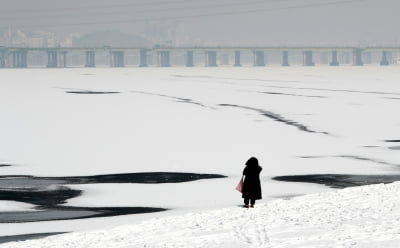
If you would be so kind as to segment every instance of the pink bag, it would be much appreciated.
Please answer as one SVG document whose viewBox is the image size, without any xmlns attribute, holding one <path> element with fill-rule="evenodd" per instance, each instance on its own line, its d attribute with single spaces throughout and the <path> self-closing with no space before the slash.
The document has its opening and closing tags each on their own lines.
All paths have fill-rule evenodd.
<svg viewBox="0 0 400 248">
<path fill-rule="evenodd" d="M 242 193 L 243 189 L 243 177 L 242 177 L 239 182 L 235 189 L 240 192 Z"/>
</svg>

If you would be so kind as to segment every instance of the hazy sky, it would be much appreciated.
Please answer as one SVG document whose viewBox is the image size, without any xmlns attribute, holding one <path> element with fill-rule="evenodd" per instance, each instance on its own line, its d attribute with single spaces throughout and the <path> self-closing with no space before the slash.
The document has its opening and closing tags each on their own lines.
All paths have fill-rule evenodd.
<svg viewBox="0 0 400 248">
<path fill-rule="evenodd" d="M 77 32 L 81 33 L 113 29 L 117 29 L 129 33 L 143 33 L 145 29 L 155 32 L 177 33 L 181 37 L 185 37 L 190 41 L 211 45 L 329 45 L 356 45 L 360 44 L 379 45 L 400 45 L 400 39 L 400 0 L 240 0 L 138 0 L 134 1 L 122 0 L 70 0 L 66 1 L 48 0 L 0 0 L 0 28 L 10 27 L 25 30 L 46 30 L 67 33 Z"/>
</svg>

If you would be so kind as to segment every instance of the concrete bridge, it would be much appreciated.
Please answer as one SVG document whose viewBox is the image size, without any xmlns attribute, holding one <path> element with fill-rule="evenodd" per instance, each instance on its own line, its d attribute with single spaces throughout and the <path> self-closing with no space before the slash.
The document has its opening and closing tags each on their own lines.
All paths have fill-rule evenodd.
<svg viewBox="0 0 400 248">
<path fill-rule="evenodd" d="M 41 65 L 50 68 L 63 68 L 68 67 L 67 62 L 67 56 L 72 53 L 77 54 L 84 55 L 84 67 L 96 67 L 96 54 L 100 53 L 107 54 L 110 67 L 125 67 L 126 54 L 135 54 L 138 58 L 137 66 L 141 67 L 154 66 L 164 67 L 179 66 L 176 64 L 172 65 L 171 60 L 172 55 L 177 56 L 181 56 L 183 60 L 182 66 L 191 67 L 195 66 L 195 55 L 200 54 L 204 56 L 204 66 L 209 67 L 217 67 L 219 61 L 225 65 L 229 64 L 229 56 L 233 56 L 232 66 L 242 66 L 242 60 L 241 55 L 246 54 L 251 56 L 251 64 L 255 66 L 265 66 L 267 54 L 279 54 L 281 66 L 290 66 L 290 54 L 296 54 L 301 57 L 300 64 L 304 66 L 315 66 L 314 56 L 319 54 L 321 63 L 325 62 L 331 66 L 339 66 L 338 54 L 341 54 L 345 63 L 360 66 L 364 65 L 364 59 L 368 63 L 372 63 L 372 54 L 379 54 L 379 59 L 378 63 L 383 66 L 387 66 L 393 62 L 393 55 L 399 56 L 400 52 L 400 47 L 308 47 L 304 47 L 155 47 L 151 48 L 139 47 L 70 47 L 42 48 L 16 47 L 0 47 L 0 68 L 24 68 L 31 67 L 30 63 L 29 54 L 34 53 L 39 53 L 43 56 L 47 57 L 46 61 Z M 148 63 L 151 58 L 152 64 Z"/>
</svg>

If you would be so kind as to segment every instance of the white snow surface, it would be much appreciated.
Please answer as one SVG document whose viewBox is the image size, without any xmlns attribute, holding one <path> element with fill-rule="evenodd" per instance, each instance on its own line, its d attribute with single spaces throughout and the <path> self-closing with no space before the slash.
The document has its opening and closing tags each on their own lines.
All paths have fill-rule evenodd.
<svg viewBox="0 0 400 248">
<path fill-rule="evenodd" d="M 238 175 L 246 159 L 254 154 L 267 169 L 263 173 L 268 176 L 292 173 L 332 173 L 336 172 L 357 173 L 362 169 L 367 173 L 374 173 L 382 168 L 381 164 L 338 157 L 342 155 L 358 156 L 394 164 L 400 163 L 400 159 L 396 151 L 388 150 L 383 140 L 396 138 L 400 117 L 394 114 L 398 105 L 400 96 L 398 67 L 349 67 L 277 68 L 105 68 L 5 70 L 1 70 L 0 95 L 0 161 L 16 165 L 1 168 L 2 174 L 24 174 L 40 176 L 68 176 L 149 171 L 184 171 Z M 264 116 L 258 110 L 266 111 L 279 116 L 288 121 L 304 125 L 314 132 L 305 132 L 296 127 Z M 98 95 L 67 94 L 67 90 L 117 91 L 121 94 Z M 305 159 L 298 156 L 314 156 L 314 159 Z"/>
<path fill-rule="evenodd" d="M 198 181 L 180 184 L 145 185 L 141 184 L 107 184 L 67 185 L 74 189 L 83 189 L 83 195 L 68 200 L 67 206 L 89 206 L 160 207 L 172 209 L 163 213 L 74 220 L 0 224 L 0 236 L 47 232 L 77 231 L 136 223 L 145 219 L 230 207 L 241 203 L 242 199 L 234 189 L 240 177 L 245 161 L 251 156 L 258 157 L 264 169 L 261 175 L 264 199 L 258 203 L 265 203 L 279 197 L 330 191 L 326 186 L 272 181 L 271 177 L 281 175 L 334 173 L 341 174 L 397 174 L 400 164 L 399 145 L 384 140 L 399 139 L 400 117 L 397 113 L 400 100 L 400 75 L 398 66 L 380 67 L 376 66 L 348 67 L 315 67 L 171 68 L 88 68 L 66 69 L 5 69 L 0 71 L 0 163 L 13 165 L 0 168 L 0 175 L 69 176 L 164 171 L 224 174 L 229 178 Z M 121 94 L 86 95 L 65 93 L 71 90 L 116 91 Z M 286 204 L 286 200 L 259 206 L 246 213 L 267 213 L 274 204 Z M 292 124 L 304 125 L 314 132 L 306 132 Z M 233 215 L 243 213 L 242 209 L 225 210 Z M 270 116 L 282 117 L 287 123 L 277 121 Z"/>
<path fill-rule="evenodd" d="M 258 205 L 253 209 L 235 207 L 161 218 L 151 219 L 138 224 L 117 227 L 112 229 L 72 233 L 48 237 L 40 240 L 7 243 L 0 246 L 2 248 L 15 248 L 80 247 L 84 248 L 115 247 L 189 247 L 193 248 L 200 247 L 236 248 L 251 247 L 325 247 L 386 247 L 398 247 L 400 240 L 400 182 L 389 184 L 381 184 L 351 188 L 329 192 L 296 197 L 289 200 L 276 200 Z"/>
</svg>

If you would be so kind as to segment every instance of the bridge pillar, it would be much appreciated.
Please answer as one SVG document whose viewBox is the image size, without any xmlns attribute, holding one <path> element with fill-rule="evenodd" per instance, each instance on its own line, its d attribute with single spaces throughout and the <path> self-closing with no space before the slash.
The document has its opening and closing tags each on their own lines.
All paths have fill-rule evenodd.
<svg viewBox="0 0 400 248">
<path fill-rule="evenodd" d="M 10 66 L 10 52 L 6 49 L 1 49 L 1 46 L 0 48 L 0 68 L 6 68 Z"/>
<path fill-rule="evenodd" d="M 170 52 L 168 51 L 159 51 L 158 54 L 158 65 L 161 67 L 168 67 L 172 66 L 170 64 Z"/>
<path fill-rule="evenodd" d="M 382 51 L 382 57 L 380 63 L 381 66 L 385 66 L 389 65 L 389 62 L 387 58 L 387 53 L 386 51 Z"/>
<path fill-rule="evenodd" d="M 47 51 L 48 58 L 47 63 L 47 67 L 50 68 L 57 68 L 58 66 L 58 52 L 56 51 Z"/>
<path fill-rule="evenodd" d="M 146 67 L 148 66 L 147 59 L 147 51 L 145 50 L 140 50 L 140 60 L 139 67 Z"/>
<path fill-rule="evenodd" d="M 66 51 L 62 51 L 58 53 L 58 67 L 61 67 L 66 68 L 67 66 L 67 53 Z"/>
<path fill-rule="evenodd" d="M 193 67 L 194 65 L 194 58 L 193 51 L 187 51 L 186 54 L 186 67 Z"/>
<path fill-rule="evenodd" d="M 113 67 L 123 67 L 125 66 L 124 59 L 124 52 L 122 51 L 111 51 L 110 54 L 110 66 Z"/>
<path fill-rule="evenodd" d="M 3 54 L 0 54 L 0 68 L 5 68 L 6 64 L 5 62 L 5 58 Z"/>
<path fill-rule="evenodd" d="M 283 51 L 282 54 L 282 66 L 290 66 L 289 61 L 288 51 Z"/>
<path fill-rule="evenodd" d="M 312 51 L 303 51 L 303 66 L 313 66 L 315 65 L 313 61 L 313 56 Z"/>
<path fill-rule="evenodd" d="M 27 56 L 28 52 L 26 51 L 21 51 L 20 56 L 21 57 L 20 60 L 20 65 L 22 68 L 26 68 L 28 67 L 28 63 Z"/>
<path fill-rule="evenodd" d="M 394 63 L 393 62 L 393 56 L 392 52 L 387 52 L 386 55 L 389 65 L 390 64 Z"/>
<path fill-rule="evenodd" d="M 14 68 L 26 68 L 27 66 L 27 51 L 15 51 L 11 52 L 11 57 L 12 61 L 10 66 L 11 66 Z"/>
<path fill-rule="evenodd" d="M 338 60 L 337 51 L 332 51 L 332 59 L 330 63 L 330 66 L 338 66 L 339 64 Z"/>
<path fill-rule="evenodd" d="M 12 61 L 11 66 L 14 68 L 18 68 L 18 64 L 19 60 L 18 62 L 19 55 L 17 51 L 12 51 L 11 54 Z"/>
<path fill-rule="evenodd" d="M 362 56 L 362 49 L 358 48 L 353 50 L 353 65 L 356 66 L 361 66 L 363 65 Z"/>
<path fill-rule="evenodd" d="M 205 66 L 208 67 L 216 67 L 217 65 L 217 52 L 215 51 L 206 51 L 205 56 Z"/>
<path fill-rule="evenodd" d="M 240 51 L 236 51 L 234 52 L 235 60 L 234 66 L 236 67 L 240 67 L 241 65 L 241 55 Z"/>
<path fill-rule="evenodd" d="M 85 67 L 93 67 L 97 66 L 95 64 L 95 51 L 87 51 L 85 52 L 86 58 L 85 63 Z"/>
<path fill-rule="evenodd" d="M 0 56 L 0 68 L 6 68 L 7 64 L 7 57 L 5 52 L 3 53 L 1 53 Z"/>
<path fill-rule="evenodd" d="M 0 68 L 4 68 L 5 67 L 5 63 L 4 59 L 5 55 L 5 50 L 4 50 L 0 48 Z"/>
<path fill-rule="evenodd" d="M 265 56 L 264 51 L 254 51 L 254 66 L 265 66 Z"/>
<path fill-rule="evenodd" d="M 367 64 L 372 64 L 372 56 L 370 52 L 365 52 L 364 55 L 366 65 Z"/>
</svg>

